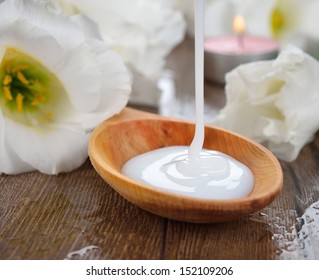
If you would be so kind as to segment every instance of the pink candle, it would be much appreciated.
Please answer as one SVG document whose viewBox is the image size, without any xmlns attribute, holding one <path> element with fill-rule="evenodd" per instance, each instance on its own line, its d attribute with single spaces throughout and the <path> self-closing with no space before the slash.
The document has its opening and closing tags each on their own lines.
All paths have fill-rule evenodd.
<svg viewBox="0 0 319 280">
<path fill-rule="evenodd" d="M 216 82 L 223 83 L 225 82 L 225 74 L 241 64 L 243 64 L 255 61 L 274 59 L 277 56 L 279 47 L 277 42 L 270 38 L 244 35 L 245 25 L 243 18 L 237 15 L 234 20 L 234 29 L 237 35 L 230 36 L 210 37 L 205 39 L 204 47 L 205 53 L 205 78 Z"/>
<path fill-rule="evenodd" d="M 207 52 L 211 52 L 223 54 L 228 54 L 241 55 L 245 54 L 248 55 L 264 53 L 273 52 L 278 50 L 278 43 L 271 39 L 262 37 L 250 36 L 244 36 L 240 37 L 234 36 L 224 36 L 220 37 L 206 38 L 204 47 Z"/>
</svg>

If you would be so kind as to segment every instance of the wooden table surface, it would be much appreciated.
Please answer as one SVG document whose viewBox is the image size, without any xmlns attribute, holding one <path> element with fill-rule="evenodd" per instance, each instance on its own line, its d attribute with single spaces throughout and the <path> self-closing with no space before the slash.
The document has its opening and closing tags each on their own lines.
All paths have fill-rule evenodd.
<svg viewBox="0 0 319 280">
<path fill-rule="evenodd" d="M 88 160 L 82 167 L 70 173 L 50 176 L 35 172 L 14 176 L 0 175 L 0 259 L 253 259 L 319 259 L 319 136 L 314 141 L 305 146 L 297 160 L 291 163 L 281 162 L 284 175 L 284 186 L 282 192 L 273 203 L 261 211 L 232 222 L 217 224 L 192 224 L 174 221 L 159 217 L 142 210 L 123 199 L 99 177 Z M 194 78 L 193 41 L 188 39 L 169 56 L 167 68 L 171 70 L 165 80 L 170 90 L 165 93 L 158 109 L 142 108 L 147 110 L 181 118 L 194 119 Z M 205 109 L 206 119 L 209 123 L 226 101 L 223 86 L 205 82 Z"/>
</svg>

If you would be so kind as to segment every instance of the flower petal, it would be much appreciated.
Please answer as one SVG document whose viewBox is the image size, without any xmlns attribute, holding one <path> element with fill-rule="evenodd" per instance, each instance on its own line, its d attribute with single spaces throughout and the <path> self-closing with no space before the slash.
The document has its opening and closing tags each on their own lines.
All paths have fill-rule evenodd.
<svg viewBox="0 0 319 280">
<path fill-rule="evenodd" d="M 5 120 L 2 115 L 0 110 L 0 156 L 1 154 L 0 161 L 0 175 L 2 171 L 2 173 L 11 174 L 15 174 L 32 171 L 34 168 L 26 162 L 22 160 L 21 159 L 16 153 L 14 149 L 14 148 L 11 147 L 10 142 L 7 138 L 6 135 L 6 125 Z"/>
<path fill-rule="evenodd" d="M 80 27 L 87 39 L 97 39 L 103 41 L 102 36 L 100 32 L 96 23 L 88 17 L 84 15 L 79 15 L 79 14 L 71 17 L 73 22 L 76 22 L 79 27 Z"/>
<path fill-rule="evenodd" d="M 79 122 L 85 131 L 91 131 L 100 122 L 120 112 L 127 104 L 131 90 L 131 80 L 126 67 L 118 55 L 106 49 L 104 45 L 96 41 L 91 42 L 92 49 L 94 49 L 97 56 L 97 61 L 103 75 L 102 79 L 101 91 L 104 93 L 100 95 L 99 104 L 95 109 L 93 114 L 82 112 L 74 113 L 72 117 L 68 121 L 76 123 Z M 113 64 L 113 68 L 109 66 Z"/>
<path fill-rule="evenodd" d="M 300 32 L 306 34 L 312 38 L 319 40 L 319 35 L 317 26 L 319 25 L 319 19 L 318 15 L 319 7 L 319 1 L 307 1 L 307 4 L 305 5 L 304 1 L 299 1 L 302 2 L 300 6 L 303 7 L 301 16 L 303 20 L 302 24 L 300 27 Z"/>
<path fill-rule="evenodd" d="M 6 133 L 7 147 L 15 151 L 17 155 L 23 162 L 27 162 L 32 168 L 46 174 L 56 174 L 62 172 L 68 172 L 80 166 L 87 159 L 87 152 L 88 142 L 90 134 L 85 134 L 80 130 L 76 131 L 74 127 L 70 130 L 57 127 L 49 132 L 40 132 L 35 129 L 18 124 L 10 120 L 6 120 Z M 14 172 L 24 171 L 18 170 L 14 165 Z"/>
<path fill-rule="evenodd" d="M 271 18 L 274 8 L 276 4 L 277 0 L 273 0 L 261 1 L 250 0 L 247 4 L 246 8 L 243 14 L 246 22 L 247 33 L 259 36 L 272 37 L 271 24 Z M 240 2 L 246 2 L 245 0 Z"/>
<path fill-rule="evenodd" d="M 68 18 L 50 8 L 50 13 L 47 12 L 49 8 L 45 1 L 25 0 L 9 0 L 11 1 L 6 1 L 1 4 L 2 6 L 0 10 L 0 17 L 2 22 L 9 22 L 13 23 L 19 20 L 24 20 L 27 22 L 32 22 L 34 26 L 40 26 L 44 30 L 52 35 L 61 44 L 62 42 L 64 46 L 68 46 L 70 49 L 82 42 L 84 37 L 81 31 L 77 25 Z"/>
<path fill-rule="evenodd" d="M 97 60 L 96 55 L 87 44 L 83 44 L 65 55 L 65 64 L 56 72 L 63 83 L 69 95 L 71 101 L 75 108 L 79 110 L 88 112 L 94 110 L 99 103 L 99 98 L 101 91 L 102 74 L 96 61 Z"/>
<path fill-rule="evenodd" d="M 93 0 L 89 1 L 83 0 L 64 0 L 63 2 L 68 4 L 81 13 L 85 14 L 98 23 L 104 39 L 111 42 L 114 50 L 118 52 L 127 64 L 131 64 L 141 73 L 150 79 L 157 80 L 160 75 L 164 65 L 162 62 L 167 54 L 179 43 L 183 40 L 185 32 L 186 25 L 181 12 L 172 8 L 172 5 L 165 1 L 133 0 L 106 0 L 102 1 L 98 0 Z"/>
</svg>

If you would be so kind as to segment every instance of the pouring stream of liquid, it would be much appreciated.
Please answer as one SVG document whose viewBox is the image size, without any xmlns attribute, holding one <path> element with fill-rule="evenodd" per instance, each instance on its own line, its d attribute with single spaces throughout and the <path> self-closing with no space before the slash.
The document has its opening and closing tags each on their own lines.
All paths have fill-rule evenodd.
<svg viewBox="0 0 319 280">
<path fill-rule="evenodd" d="M 182 146 L 167 147 L 159 149 L 137 156 L 125 163 L 122 169 L 123 174 L 147 185 L 185 196 L 208 199 L 234 199 L 247 196 L 252 190 L 254 183 L 254 179 L 251 171 L 246 166 L 229 156 L 219 152 L 203 149 L 204 137 L 204 28 L 205 0 L 195 0 L 195 13 L 196 17 L 195 26 L 195 85 L 196 107 L 196 123 L 195 134 L 190 147 Z"/>
<path fill-rule="evenodd" d="M 201 150 L 202 150 L 204 141 L 204 78 L 204 33 L 205 5 L 205 0 L 195 0 L 195 28 L 196 32 L 195 35 L 195 78 L 196 118 L 196 125 L 194 138 L 192 142 L 188 151 L 189 159 L 191 162 L 199 158 Z"/>
</svg>

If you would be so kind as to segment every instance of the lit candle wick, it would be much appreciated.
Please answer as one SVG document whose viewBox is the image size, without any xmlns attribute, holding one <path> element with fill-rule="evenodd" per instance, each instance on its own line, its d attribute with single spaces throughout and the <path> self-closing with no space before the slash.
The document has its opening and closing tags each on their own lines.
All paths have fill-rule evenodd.
<svg viewBox="0 0 319 280">
<path fill-rule="evenodd" d="M 244 40 L 245 26 L 245 22 L 242 16 L 240 15 L 236 15 L 233 22 L 233 28 L 237 35 L 237 40 L 239 47 L 240 50 L 243 51 L 244 51 L 245 47 Z"/>
</svg>

